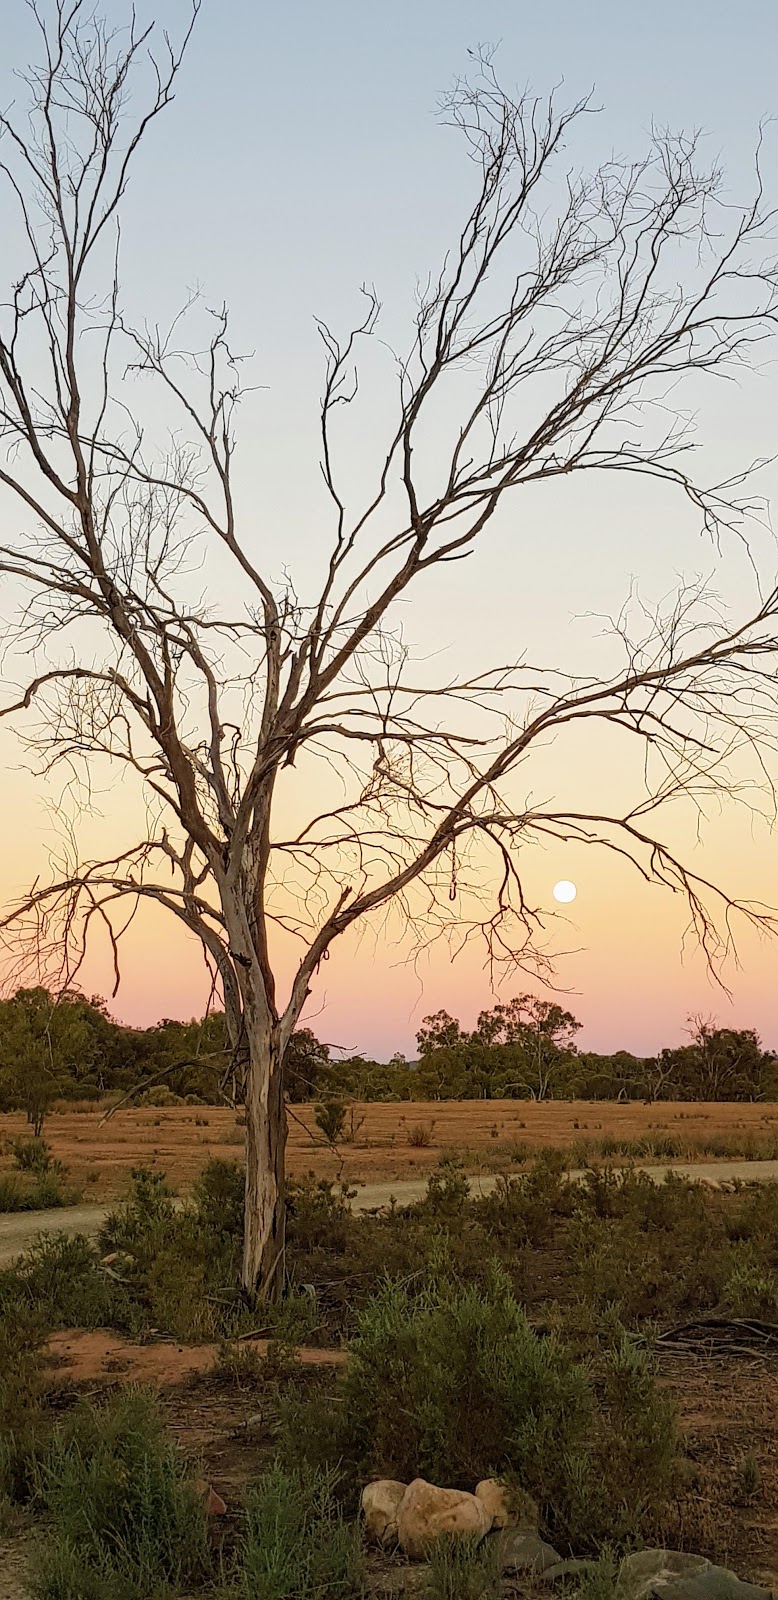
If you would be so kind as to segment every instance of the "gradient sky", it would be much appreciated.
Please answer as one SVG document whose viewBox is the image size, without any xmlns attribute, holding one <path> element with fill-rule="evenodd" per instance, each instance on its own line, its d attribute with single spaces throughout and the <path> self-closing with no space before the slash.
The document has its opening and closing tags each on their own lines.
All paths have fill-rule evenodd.
<svg viewBox="0 0 778 1600">
<path fill-rule="evenodd" d="M 124 212 L 124 281 L 131 311 L 164 321 L 195 282 L 233 308 L 237 346 L 256 351 L 259 392 L 246 414 L 240 480 L 277 538 L 282 561 L 299 570 L 322 507 L 314 436 L 322 368 L 313 315 L 345 329 L 357 313 L 359 284 L 373 282 L 385 307 L 384 332 L 399 345 L 406 344 L 415 278 L 435 266 L 459 222 L 467 194 L 468 166 L 455 136 L 434 120 L 435 97 L 467 63 L 467 47 L 499 40 L 502 77 L 544 91 L 563 80 L 572 98 L 593 88 L 603 113 L 581 125 L 573 156 L 584 167 L 617 152 L 639 154 L 651 123 L 704 128 L 711 159 L 721 152 L 737 195 L 747 186 L 759 118 L 777 112 L 775 78 L 778 14 L 773 0 L 744 0 L 738 7 L 687 0 L 642 5 L 562 0 L 549 9 L 501 0 L 394 0 L 391 5 L 301 0 L 272 5 L 245 0 L 205 0 L 175 105 L 142 152 Z M 616 609 L 635 575 L 652 600 L 666 593 L 677 576 L 716 571 L 717 559 L 671 500 L 651 497 L 638 485 L 573 481 L 503 517 L 475 564 L 449 570 L 445 586 L 408 624 L 420 644 L 480 664 L 486 638 L 499 659 L 527 644 L 546 661 L 590 663 L 594 629 L 583 613 Z M 544 905 L 557 878 L 573 877 L 580 894 L 559 934 L 559 983 L 584 1025 L 587 1047 L 649 1049 L 678 1038 L 692 1008 L 758 1029 L 778 1047 L 778 949 L 743 934 L 740 969 L 727 973 L 734 1000 L 712 989 L 699 956 L 681 954 L 684 908 L 610 858 L 560 849 L 532 858 L 529 885 Z M 391 942 L 369 932 L 334 951 L 308 1015 L 322 1038 L 381 1055 L 410 1049 L 421 1016 L 443 1005 L 469 1023 L 491 996 L 479 959 L 472 955 L 455 968 L 435 949 L 416 973 L 398 961 Z M 116 1014 L 140 1022 L 197 1011 L 205 992 L 198 950 L 162 917 L 147 916 L 128 942 Z M 8 772 L 1 799 L 5 846 L 0 867 L 0 900 L 20 890 L 43 866 L 53 831 L 50 791 L 22 767 L 18 748 L 3 730 L 0 751 Z M 711 459 L 737 464 L 776 451 L 778 380 L 774 366 L 743 387 L 705 397 L 700 421 Z M 778 904 L 776 840 L 742 811 L 711 815 L 693 859 L 733 892 Z M 4 105 L 11 99 L 10 65 L 29 57 L 31 28 L 23 0 L 3 0 L 0 88 Z M 585 790 L 601 778 L 604 746 L 591 736 L 560 751 L 565 780 Z M 119 785 L 102 799 L 103 820 L 89 822 L 89 844 L 131 824 Z M 738 552 L 724 551 L 717 583 L 728 600 L 745 595 L 749 575 Z M 180 0 L 158 0 L 152 11 L 174 27 L 183 10 Z M 778 198 L 777 130 L 766 170 Z M 88 973 L 96 989 L 109 981 L 98 959 Z M 760 485 L 776 498 L 778 474 L 772 467 Z M 4 285 L 15 269 L 5 261 L 0 228 L 0 275 Z M 691 842 L 691 818 L 680 816 L 678 838 Z"/>
</svg>

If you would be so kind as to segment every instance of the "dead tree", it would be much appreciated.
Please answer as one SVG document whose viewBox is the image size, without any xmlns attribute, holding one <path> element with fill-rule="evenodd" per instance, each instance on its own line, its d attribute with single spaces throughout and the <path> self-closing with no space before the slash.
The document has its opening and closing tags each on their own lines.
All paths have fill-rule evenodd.
<svg viewBox="0 0 778 1600">
<path fill-rule="evenodd" d="M 778 276 L 765 241 L 772 225 L 757 176 L 755 199 L 739 212 L 723 202 L 720 173 L 702 168 L 694 140 L 657 133 L 642 161 L 610 160 L 589 176 L 574 175 L 563 152 L 590 105 L 510 95 L 484 55 L 441 105 L 469 154 L 462 224 L 442 264 L 421 289 L 409 349 L 391 370 L 395 420 L 371 494 L 357 504 L 344 468 L 350 407 L 359 406 L 356 359 L 378 326 L 379 302 L 368 290 L 362 322 L 343 342 L 324 324 L 320 447 L 328 531 L 292 587 L 278 531 L 257 518 L 261 481 L 246 504 L 233 475 L 242 368 L 229 343 L 227 314 L 191 302 L 170 329 L 131 325 L 120 292 L 118 219 L 136 151 L 171 101 L 187 42 L 101 22 L 81 0 L 52 0 L 41 20 L 41 64 L 27 76 L 28 110 L 0 118 L 5 248 L 20 244 L 0 321 L 1 565 L 18 619 L 7 647 L 4 707 L 47 768 L 88 775 L 118 765 L 146 799 L 147 831 L 112 859 L 86 860 L 68 843 L 59 869 L 7 912 L 3 925 L 17 960 L 60 960 L 60 981 L 74 982 L 90 936 L 102 929 L 118 959 L 123 928 L 144 900 L 163 906 L 199 938 L 221 995 L 247 1130 L 244 1284 L 247 1292 L 277 1293 L 284 1263 L 284 1053 L 321 964 L 346 930 L 395 906 L 421 942 L 447 932 L 459 945 L 480 936 L 493 966 L 549 975 L 541 914 L 525 896 L 522 853 L 530 841 L 571 839 L 615 850 L 687 900 L 693 925 L 712 963 L 727 947 L 736 901 L 668 848 L 655 814 L 681 793 L 698 800 L 728 784 L 744 750 L 762 762 L 774 732 L 777 595 L 772 583 L 748 615 L 728 621 L 693 590 L 633 631 L 628 615 L 615 620 L 613 669 L 603 677 L 490 660 L 460 681 L 408 656 L 397 606 L 474 552 L 499 508 L 528 485 L 578 472 L 626 473 L 676 489 L 714 540 L 742 530 L 754 503 L 744 478 L 707 487 L 691 474 L 691 426 L 680 407 L 686 379 L 747 368 L 776 330 Z M 645 784 L 628 810 L 599 815 L 531 801 L 525 771 L 536 749 L 581 722 L 604 723 L 645 752 Z M 299 939 L 299 960 L 287 993 L 277 986 L 277 930 Z M 316 804 L 321 758 L 338 774 L 343 792 Z M 220 585 L 229 570 L 241 603 L 223 606 Z M 295 785 L 294 828 L 285 798 Z"/>
</svg>

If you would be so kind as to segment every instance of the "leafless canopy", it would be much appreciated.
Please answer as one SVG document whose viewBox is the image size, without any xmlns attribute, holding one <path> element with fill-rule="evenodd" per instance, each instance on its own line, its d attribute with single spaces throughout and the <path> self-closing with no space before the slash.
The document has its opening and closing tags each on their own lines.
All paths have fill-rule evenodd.
<svg viewBox="0 0 778 1600">
<path fill-rule="evenodd" d="M 540 919 L 522 888 L 522 848 L 535 838 L 603 843 L 685 897 L 710 960 L 721 955 L 734 902 L 663 844 L 657 812 L 681 792 L 700 798 L 727 783 L 744 746 L 762 762 L 774 739 L 777 592 L 772 586 L 747 617 L 729 622 L 693 588 L 632 634 L 631 612 L 614 623 L 620 654 L 609 677 L 571 676 L 520 659 L 437 681 L 405 651 L 396 605 L 445 565 L 469 557 L 503 501 L 539 480 L 592 471 L 660 480 L 694 508 L 708 536 L 740 535 L 754 506 L 745 477 L 707 486 L 694 476 L 693 429 L 679 402 L 687 378 L 748 368 L 777 329 L 778 276 L 757 162 L 754 200 L 739 211 L 724 203 L 721 172 L 701 166 L 696 139 L 657 131 L 642 161 L 610 160 L 589 176 L 577 175 L 565 150 L 590 104 L 510 95 L 484 52 L 441 103 L 472 161 L 464 173 L 473 198 L 453 247 L 420 290 L 411 346 L 396 364 L 394 425 L 371 495 L 356 506 L 343 465 L 360 349 L 377 333 L 380 304 L 367 290 L 363 321 L 343 340 L 322 322 L 321 464 L 327 504 L 310 570 L 285 579 L 276 529 L 265 530 L 233 489 L 243 366 L 230 347 L 227 313 L 191 301 L 169 329 L 130 325 L 119 288 L 119 214 L 137 145 L 170 102 L 191 26 L 177 43 L 131 25 L 113 32 L 79 0 L 56 0 L 40 21 L 43 65 L 28 78 L 29 118 L 0 117 L 2 171 L 27 253 L 1 310 L 0 383 L 4 541 L 0 564 L 19 609 L 8 662 L 35 664 L 4 702 L 46 763 L 97 774 L 101 761 L 126 767 L 148 799 L 148 834 L 109 860 L 68 859 L 56 881 L 39 883 L 4 922 L 17 944 L 26 925 L 37 949 L 57 944 L 71 982 L 96 923 L 117 947 L 128 917 L 144 898 L 165 906 L 200 938 L 223 996 L 236 1050 L 249 1063 L 255 1038 L 279 1061 L 317 970 L 339 933 L 391 904 L 424 930 L 483 936 L 491 961 L 546 970 Z M 535 749 L 572 725 L 604 721 L 645 752 L 645 786 L 628 810 L 595 816 L 531 803 L 526 766 Z M 299 962 L 289 994 L 276 995 L 273 925 L 299 937 Z"/>
</svg>

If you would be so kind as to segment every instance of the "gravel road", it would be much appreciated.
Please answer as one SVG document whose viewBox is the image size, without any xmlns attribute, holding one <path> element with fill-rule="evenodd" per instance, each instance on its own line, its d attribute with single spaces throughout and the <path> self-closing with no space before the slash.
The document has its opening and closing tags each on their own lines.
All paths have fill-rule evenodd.
<svg viewBox="0 0 778 1600">
<path fill-rule="evenodd" d="M 79 1233 L 93 1238 L 113 1207 L 92 1205 L 79 1206 L 36 1212 L 25 1212 L 0 1215 L 0 1266 L 7 1265 L 40 1235 L 62 1233 L 72 1236 Z M 639 1166 L 653 1181 L 660 1183 L 668 1171 L 693 1180 L 700 1180 L 715 1186 L 735 1181 L 752 1182 L 778 1181 L 778 1160 L 757 1160 Z M 423 1197 L 427 1187 L 427 1178 L 362 1185 L 351 1203 L 354 1212 L 365 1212 L 386 1207 L 394 1200 L 399 1204 L 407 1204 Z M 498 1179 L 492 1175 L 471 1177 L 470 1186 L 472 1194 L 488 1194 L 495 1189 Z M 570 1173 L 572 1179 L 580 1178 L 581 1173 Z"/>
</svg>

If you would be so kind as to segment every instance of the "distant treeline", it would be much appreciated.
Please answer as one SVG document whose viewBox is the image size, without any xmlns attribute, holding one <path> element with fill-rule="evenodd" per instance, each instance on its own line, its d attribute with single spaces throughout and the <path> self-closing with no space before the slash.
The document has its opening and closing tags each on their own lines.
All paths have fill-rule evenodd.
<svg viewBox="0 0 778 1600">
<path fill-rule="evenodd" d="M 386 1065 L 358 1056 L 344 1058 L 305 1027 L 294 1035 L 287 1063 L 287 1093 L 291 1101 L 482 1099 L 762 1100 L 778 1098 L 778 1056 L 764 1048 L 755 1030 L 722 1028 L 701 1017 L 690 1018 L 687 1041 L 644 1058 L 622 1050 L 608 1056 L 579 1050 L 576 1041 L 581 1025 L 571 1013 L 554 1003 L 526 994 L 482 1012 L 472 1033 L 443 1011 L 426 1018 L 417 1036 L 418 1059 L 411 1062 L 398 1054 Z M 53 1102 L 124 1095 L 160 1105 L 182 1101 L 216 1103 L 234 1098 L 233 1064 L 220 1011 L 189 1022 L 167 1020 L 143 1030 L 117 1024 L 102 1001 L 67 992 L 56 1001 L 44 988 L 22 989 L 0 1004 L 0 1110 L 22 1109 L 38 1129 Z"/>
</svg>

